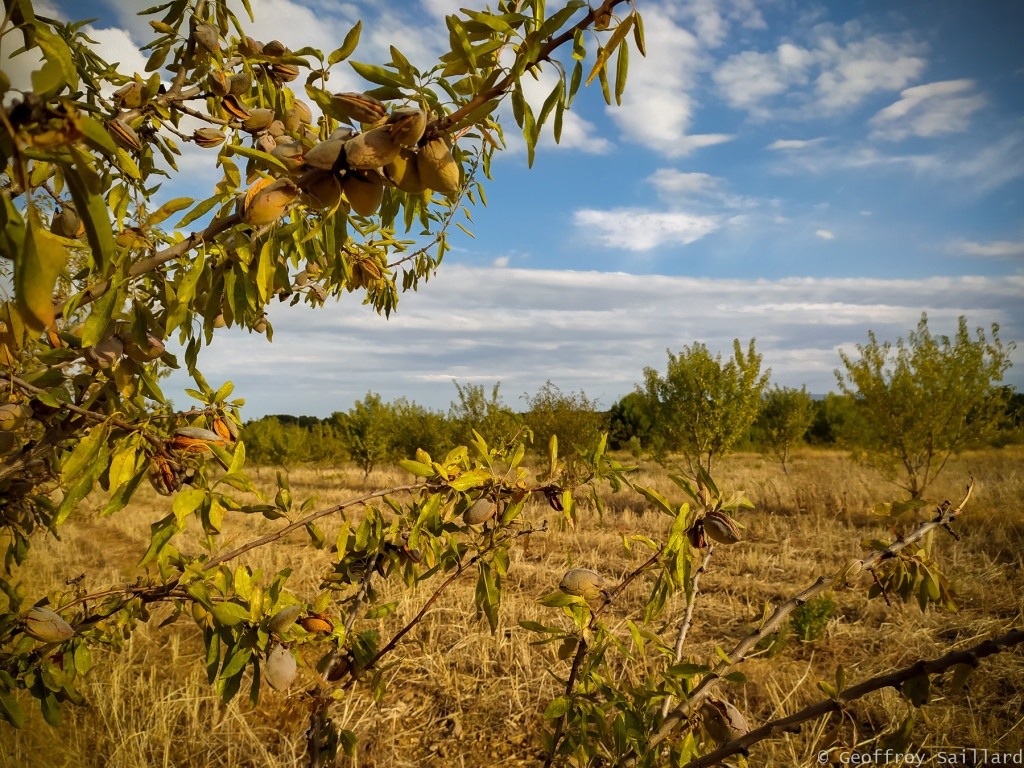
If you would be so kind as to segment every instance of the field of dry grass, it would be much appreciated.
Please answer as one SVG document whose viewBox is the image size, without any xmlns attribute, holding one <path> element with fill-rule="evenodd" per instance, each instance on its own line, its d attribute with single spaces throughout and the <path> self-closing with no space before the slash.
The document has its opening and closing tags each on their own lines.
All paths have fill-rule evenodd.
<svg viewBox="0 0 1024 768">
<path fill-rule="evenodd" d="M 554 588 L 567 565 L 594 567 L 613 579 L 633 569 L 647 555 L 621 546 L 624 534 L 663 535 L 668 520 L 633 497 L 608 495 L 604 517 L 585 509 L 575 530 L 566 529 L 547 505 L 528 507 L 527 518 L 537 523 L 549 516 L 549 532 L 532 536 L 514 551 L 497 634 L 474 617 L 472 577 L 449 591 L 399 649 L 389 692 L 378 707 L 361 686 L 333 708 L 334 721 L 360 734 L 355 766 L 523 766 L 541 764 L 538 735 L 544 705 L 560 691 L 554 673 L 567 675 L 568 662 L 558 660 L 553 647 L 530 645 L 536 636 L 517 626 L 523 619 L 557 624 L 561 614 L 538 605 L 536 599 Z M 748 683 L 730 688 L 729 697 L 756 725 L 823 698 L 815 682 L 830 679 L 841 662 L 851 683 L 1024 625 L 1024 451 L 1009 448 L 966 455 L 950 463 L 929 496 L 959 500 L 969 474 L 977 478 L 975 495 L 957 526 L 960 542 L 945 534 L 934 538 L 935 553 L 956 590 L 960 613 L 921 611 L 916 605 L 867 600 L 865 585 L 833 594 L 837 609 L 822 638 L 808 644 L 792 638 L 775 657 L 760 656 L 741 664 Z M 0 768 L 189 766 L 283 768 L 303 765 L 306 712 L 300 692 L 289 697 L 267 690 L 254 712 L 243 696 L 224 706 L 206 681 L 200 632 L 185 620 L 159 630 L 157 620 L 138 629 L 122 654 L 98 654 L 84 690 L 89 706 L 68 710 L 61 730 L 50 730 L 36 711 L 23 731 L 0 730 Z M 797 455 L 788 477 L 774 464 L 751 454 L 728 459 L 716 475 L 723 488 L 743 490 L 756 506 L 742 515 L 747 541 L 718 551 L 702 583 L 686 653 L 708 662 L 716 645 L 729 648 L 755 625 L 766 602 L 777 603 L 860 553 L 860 540 L 890 536 L 870 509 L 877 502 L 895 499 L 897 491 L 840 454 L 815 451 Z M 933 703 L 916 714 L 915 745 L 926 750 L 974 748 L 1013 752 L 1024 747 L 1024 655 L 1018 650 L 990 658 L 971 676 L 967 691 L 948 698 L 937 687 Z M 134 579 L 134 564 L 146 547 L 150 523 L 164 515 L 169 501 L 147 490 L 113 519 L 98 520 L 87 509 L 65 528 L 61 541 L 42 543 L 22 579 L 52 589 L 84 572 L 89 589 Z M 866 742 L 907 715 L 911 706 L 891 689 L 854 703 L 845 714 L 755 746 L 750 765 L 815 766 L 819 749 Z M 265 573 L 291 566 L 289 588 L 307 600 L 315 596 L 320 579 L 330 568 L 330 554 L 311 551 L 299 538 L 251 553 Z M 299 469 L 291 472 L 292 491 L 298 500 L 314 494 L 320 507 L 341 501 L 366 488 L 355 469 Z M 429 595 L 423 591 L 404 597 L 396 613 L 378 623 L 385 638 L 411 618 Z M 616 627 L 635 617 L 645 587 L 631 587 L 607 618 Z M 222 547 L 243 542 L 276 524 L 248 519 L 230 528 Z M 677 500 L 680 496 L 662 469 L 649 465 L 639 479 Z M 371 474 L 370 486 L 407 482 L 398 470 Z M 676 621 L 683 614 L 681 602 L 667 612 Z"/>
</svg>

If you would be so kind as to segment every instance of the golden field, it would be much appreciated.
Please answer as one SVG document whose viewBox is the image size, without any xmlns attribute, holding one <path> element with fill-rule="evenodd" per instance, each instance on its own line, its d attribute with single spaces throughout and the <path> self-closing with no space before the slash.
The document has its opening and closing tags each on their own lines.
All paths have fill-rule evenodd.
<svg viewBox="0 0 1024 768">
<path fill-rule="evenodd" d="M 553 589 L 567 566 L 593 567 L 614 581 L 648 557 L 643 547 L 623 548 L 624 535 L 664 536 L 669 520 L 634 495 L 605 493 L 605 515 L 583 507 L 576 529 L 567 528 L 546 504 L 529 505 L 525 519 L 538 525 L 548 517 L 548 532 L 530 536 L 513 549 L 497 634 L 474 616 L 474 571 L 445 594 L 392 656 L 389 691 L 378 706 L 361 684 L 331 710 L 335 721 L 360 735 L 356 757 L 345 766 L 541 766 L 540 737 L 544 706 L 557 694 L 570 662 L 558 660 L 553 645 L 532 645 L 538 636 L 519 627 L 520 620 L 568 624 L 559 611 L 539 606 L 536 599 Z M 824 698 L 815 682 L 833 679 L 837 664 L 844 664 L 848 685 L 1024 625 L 1024 448 L 1014 447 L 965 454 L 951 461 L 927 496 L 959 502 L 969 476 L 976 478 L 974 495 L 956 526 L 960 542 L 943 532 L 933 535 L 934 554 L 955 588 L 959 612 L 921 611 L 915 603 L 867 601 L 867 581 L 832 595 L 837 607 L 820 640 L 804 643 L 792 636 L 778 655 L 754 657 L 740 665 L 748 683 L 721 689 L 755 726 Z M 93 670 L 82 685 L 88 706 L 67 709 L 61 730 L 50 729 L 35 708 L 22 732 L 0 725 L 0 768 L 181 766 L 279 768 L 304 766 L 306 715 L 301 683 L 288 696 L 266 689 L 256 710 L 247 707 L 246 686 L 233 703 L 224 706 L 206 680 L 201 634 L 190 620 L 158 628 L 167 608 L 156 608 L 154 621 L 138 628 L 122 654 L 95 652 Z M 701 584 L 685 653 L 700 663 L 710 661 L 717 645 L 728 650 L 755 626 L 766 603 L 776 604 L 862 553 L 861 539 L 892 538 L 871 510 L 876 503 L 899 498 L 899 490 L 838 452 L 808 451 L 796 455 L 789 474 L 757 454 L 730 456 L 714 474 L 723 491 L 742 490 L 756 507 L 741 514 L 746 541 L 718 549 Z M 150 523 L 166 514 L 170 501 L 145 488 L 127 509 L 109 519 L 96 519 L 99 500 L 86 505 L 62 530 L 61 540 L 36 541 L 30 563 L 18 576 L 38 595 L 82 574 L 90 591 L 135 580 L 135 564 L 147 547 Z M 1024 749 L 1024 653 L 1018 648 L 984 660 L 964 691 L 947 699 L 940 684 L 933 686 L 933 702 L 917 712 L 914 745 L 926 751 L 978 748 L 1007 753 Z M 818 766 L 817 752 L 838 745 L 855 749 L 904 719 L 912 707 L 892 689 L 854 702 L 842 716 L 806 724 L 802 731 L 755 745 L 749 765 Z M 298 468 L 289 473 L 296 501 L 313 495 L 323 508 L 371 489 L 409 482 L 402 470 L 376 471 L 366 481 L 356 468 Z M 290 566 L 289 590 L 311 602 L 332 558 L 298 536 L 248 554 L 249 562 L 269 574 Z M 399 608 L 385 620 L 367 621 L 388 638 L 417 612 L 430 595 L 427 584 L 401 598 Z M 631 585 L 605 618 L 627 636 L 625 619 L 637 619 L 646 589 L 642 582 Z M 227 526 L 219 547 L 236 546 L 282 524 L 249 517 Z M 678 502 L 683 498 L 662 468 L 645 463 L 637 478 Z M 679 594 L 657 628 L 671 642 L 685 607 Z M 272 469 L 252 470 L 266 489 L 273 485 Z M 398 581 L 383 589 L 401 595 Z"/>
</svg>

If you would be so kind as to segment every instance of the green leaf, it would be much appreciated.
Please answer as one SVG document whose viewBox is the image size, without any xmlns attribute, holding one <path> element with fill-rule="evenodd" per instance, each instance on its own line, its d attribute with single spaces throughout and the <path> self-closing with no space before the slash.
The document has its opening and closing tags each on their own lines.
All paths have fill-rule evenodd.
<svg viewBox="0 0 1024 768">
<path fill-rule="evenodd" d="M 582 597 L 567 594 L 560 591 L 555 591 L 538 599 L 539 603 L 547 607 L 563 607 L 573 605 L 582 605 L 586 603 Z"/>
<path fill-rule="evenodd" d="M 593 68 L 587 78 L 585 84 L 589 86 L 595 77 L 605 72 L 607 62 L 612 54 L 632 27 L 634 15 L 630 14 L 618 25 L 606 44 L 598 50 L 598 54 Z"/>
<path fill-rule="evenodd" d="M 234 154 L 243 156 L 250 159 L 266 163 L 282 171 L 288 172 L 289 170 L 280 159 L 270 154 L 256 149 L 236 144 L 231 144 L 226 147 Z"/>
<path fill-rule="evenodd" d="M 407 87 L 407 84 L 398 79 L 395 74 L 383 67 L 351 61 L 350 64 L 355 71 L 363 78 L 368 81 L 379 85 L 390 86 L 398 88 Z"/>
<path fill-rule="evenodd" d="M 931 687 L 930 676 L 926 673 L 922 673 L 904 682 L 900 688 L 902 694 L 914 707 L 920 707 L 928 703 L 930 699 Z"/>
<path fill-rule="evenodd" d="M 171 200 L 164 204 L 156 211 L 148 216 L 146 220 L 145 227 L 149 227 L 154 226 L 162 222 L 174 214 L 191 206 L 194 202 L 193 198 L 184 197 L 180 197 Z"/>
<path fill-rule="evenodd" d="M 348 58 L 355 50 L 359 42 L 361 31 L 361 21 L 357 21 L 355 25 L 349 30 L 344 39 L 342 45 L 330 54 L 327 61 L 330 67 Z"/>
<path fill-rule="evenodd" d="M 398 463 L 401 467 L 415 476 L 427 478 L 433 477 L 435 473 L 432 466 L 416 461 L 407 459 L 403 459 Z"/>
<path fill-rule="evenodd" d="M 619 46 L 616 62 L 616 73 L 614 93 L 616 105 L 621 106 L 623 93 L 624 93 L 627 79 L 628 63 L 629 46 L 624 44 Z"/>
<path fill-rule="evenodd" d="M 244 621 L 249 620 L 249 610 L 241 605 L 230 602 L 220 602 L 213 605 L 210 611 L 216 621 L 221 625 L 227 627 L 233 627 Z"/>
<path fill-rule="evenodd" d="M 97 479 L 107 469 L 108 451 L 107 441 L 108 425 L 104 423 L 93 428 L 80 441 L 63 465 L 61 475 L 62 483 L 65 487 L 65 495 L 57 511 L 55 525 L 63 523 L 79 504 L 91 491 Z"/>
<path fill-rule="evenodd" d="M 5 690 L 0 690 L 0 717 L 11 725 L 16 728 L 22 728 L 25 722 L 25 713 L 17 699 L 13 693 Z"/>
<path fill-rule="evenodd" d="M 560 695 L 551 701 L 546 708 L 543 714 L 544 719 L 551 720 L 559 718 L 567 713 L 571 705 L 571 700 L 568 696 Z"/>
<path fill-rule="evenodd" d="M 68 253 L 60 238 L 42 229 L 38 217 L 30 212 L 24 250 L 15 256 L 14 277 L 16 306 L 26 326 L 36 332 L 52 326 L 55 318 L 53 298 L 56 282 L 67 261 Z"/>
<path fill-rule="evenodd" d="M 484 485 L 490 481 L 493 476 L 490 470 L 483 468 L 478 468 L 464 473 L 447 484 L 454 490 L 463 492 L 475 487 Z"/>
<path fill-rule="evenodd" d="M 173 514 L 179 526 L 184 526 L 189 516 L 191 515 L 205 503 L 208 498 L 208 493 L 205 489 L 195 488 L 189 488 L 182 491 L 176 496 L 172 505 Z"/>
</svg>

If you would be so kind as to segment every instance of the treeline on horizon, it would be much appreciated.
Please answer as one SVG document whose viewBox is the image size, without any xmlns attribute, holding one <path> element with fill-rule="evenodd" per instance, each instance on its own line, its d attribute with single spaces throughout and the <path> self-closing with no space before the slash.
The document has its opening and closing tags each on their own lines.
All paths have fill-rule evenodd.
<svg viewBox="0 0 1024 768">
<path fill-rule="evenodd" d="M 419 448 L 436 457 L 470 441 L 474 430 L 491 444 L 519 431 L 530 430 L 535 451 L 546 452 L 551 436 L 556 434 L 562 450 L 587 449 L 604 433 L 611 449 L 627 451 L 637 458 L 647 454 L 660 458 L 675 449 L 658 425 L 658 417 L 647 393 L 637 389 L 604 410 L 583 392 L 564 392 L 549 380 L 536 393 L 524 395 L 525 408 L 516 409 L 503 398 L 500 382 L 491 386 L 453 382 L 457 393 L 447 411 L 429 409 L 404 397 L 388 402 L 372 391 L 346 411 L 338 411 L 326 418 L 286 414 L 268 415 L 243 425 L 248 458 L 258 464 L 279 465 L 356 463 L 367 475 L 374 469 L 413 456 Z M 806 446 L 855 450 L 870 441 L 854 395 L 830 393 L 818 398 L 801 389 L 776 386 L 763 389 L 756 417 L 733 444 L 732 450 L 764 453 L 786 464 L 793 448 Z M 1024 443 L 1024 394 L 1004 386 L 1005 416 L 999 428 L 977 447 Z"/>
</svg>

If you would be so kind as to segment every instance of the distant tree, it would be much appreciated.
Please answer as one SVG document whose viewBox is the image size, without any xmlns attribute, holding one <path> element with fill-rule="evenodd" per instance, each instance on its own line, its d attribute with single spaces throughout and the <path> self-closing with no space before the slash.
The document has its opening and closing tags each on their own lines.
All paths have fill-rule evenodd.
<svg viewBox="0 0 1024 768">
<path fill-rule="evenodd" d="M 814 400 L 804 387 L 797 389 L 776 385 L 765 392 L 756 422 L 763 449 L 781 463 L 784 473 L 788 474 L 788 464 L 792 448 L 803 441 L 807 432 L 814 420 L 817 412 Z"/>
<path fill-rule="evenodd" d="M 333 415 L 343 442 L 351 459 L 364 471 L 364 477 L 368 477 L 374 468 L 395 458 L 392 439 L 394 418 L 394 410 L 392 406 L 383 402 L 379 394 L 369 391 L 364 399 L 355 403 L 347 412 L 338 412 Z"/>
<path fill-rule="evenodd" d="M 460 442 L 470 439 L 472 430 L 478 431 L 490 444 L 517 428 L 518 418 L 504 402 L 500 394 L 500 382 L 493 385 L 489 397 L 483 384 L 461 384 L 453 382 L 457 392 L 457 400 L 452 400 L 449 412 L 449 419 L 455 440 Z"/>
<path fill-rule="evenodd" d="M 528 408 L 524 418 L 526 425 L 532 430 L 534 438 L 533 446 L 538 450 L 546 451 L 552 435 L 557 435 L 559 445 L 567 449 L 583 450 L 599 437 L 603 420 L 602 414 L 598 412 L 596 401 L 590 399 L 584 392 L 564 393 L 549 380 L 533 395 L 524 395 Z"/>
<path fill-rule="evenodd" d="M 392 452 L 399 458 L 412 458 L 418 448 L 436 457 L 445 454 L 454 444 L 451 438 L 448 421 L 444 413 L 430 410 L 416 403 L 402 398 L 391 403 L 392 415 L 392 425 L 391 442 Z"/>
<path fill-rule="evenodd" d="M 617 450 L 630 447 L 632 441 L 643 446 L 650 445 L 653 422 L 653 416 L 647 399 L 642 392 L 634 391 L 626 395 L 613 405 L 608 414 L 609 444 L 612 448 Z"/>
<path fill-rule="evenodd" d="M 857 346 L 857 357 L 840 352 L 845 370 L 835 370 L 841 392 L 855 397 L 865 425 L 865 457 L 915 498 L 920 498 L 953 453 L 972 443 L 989 438 L 1006 412 L 1006 391 L 998 385 L 1011 363 L 1009 357 L 1014 345 L 1000 342 L 997 324 L 991 325 L 991 341 L 980 327 L 972 339 L 965 317 L 960 316 L 956 336 L 933 335 L 928 327 L 927 315 L 923 313 L 916 330 L 893 343 L 879 342 L 872 331 L 867 344 Z"/>
<path fill-rule="evenodd" d="M 761 356 L 755 351 L 755 342 L 752 338 L 745 354 L 737 338 L 734 342 L 734 357 L 724 364 L 720 355 L 712 355 L 703 343 L 695 343 L 676 355 L 669 351 L 666 373 L 662 375 L 652 368 L 644 369 L 643 391 L 654 419 L 653 435 L 663 451 L 681 451 L 692 471 L 699 465 L 710 472 L 714 460 L 728 452 L 737 441 L 744 436 L 757 415 L 762 393 L 768 382 L 769 372 L 761 373 Z"/>
</svg>

